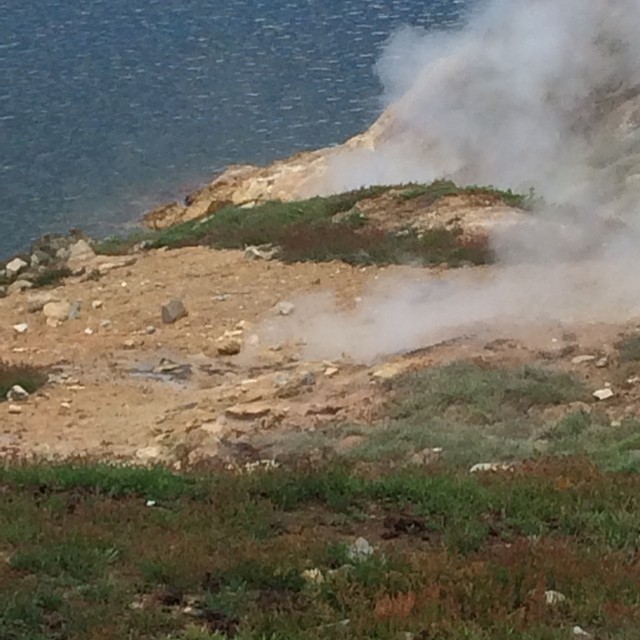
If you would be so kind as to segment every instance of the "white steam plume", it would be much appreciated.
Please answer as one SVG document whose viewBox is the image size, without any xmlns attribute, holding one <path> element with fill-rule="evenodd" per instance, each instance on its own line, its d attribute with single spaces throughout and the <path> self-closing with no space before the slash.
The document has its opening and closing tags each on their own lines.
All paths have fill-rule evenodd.
<svg viewBox="0 0 640 640">
<path fill-rule="evenodd" d="M 640 169 L 640 134 L 635 126 L 640 119 L 639 102 L 630 110 L 628 100 L 638 96 L 640 83 L 640 2 L 636 0 L 495 0 L 481 5 L 461 31 L 434 34 L 408 28 L 395 33 L 377 67 L 385 88 L 386 105 L 393 105 L 394 119 L 387 137 L 373 151 L 357 150 L 338 158 L 331 174 L 336 191 L 372 183 L 425 182 L 445 176 L 461 183 L 493 184 L 500 187 L 522 189 L 531 186 L 554 202 L 591 205 L 617 199 L 620 186 Z"/>
<path fill-rule="evenodd" d="M 481 184 L 523 190 L 533 186 L 545 200 L 562 206 L 535 214 L 539 223 L 518 226 L 493 240 L 502 264 L 482 276 L 464 270 L 435 280 L 425 272 L 423 285 L 395 280 L 371 292 L 352 314 L 337 313 L 321 298 L 298 304 L 299 314 L 269 330 L 306 340 L 309 356 L 333 357 L 345 353 L 362 361 L 451 338 L 478 326 L 549 321 L 621 321 L 640 313 L 640 277 L 636 275 L 640 228 L 640 22 L 640 0 L 494 0 L 482 3 L 463 30 L 433 34 L 405 28 L 393 37 L 377 67 L 392 111 L 391 124 L 372 150 L 352 149 L 337 157 L 330 169 L 331 190 L 338 191 L 375 183 L 426 182 L 446 176 L 461 184 Z M 609 228 L 606 218 L 618 217 L 623 231 Z M 538 263 L 517 266 L 524 254 Z M 567 263 L 578 251 L 581 263 Z"/>
</svg>

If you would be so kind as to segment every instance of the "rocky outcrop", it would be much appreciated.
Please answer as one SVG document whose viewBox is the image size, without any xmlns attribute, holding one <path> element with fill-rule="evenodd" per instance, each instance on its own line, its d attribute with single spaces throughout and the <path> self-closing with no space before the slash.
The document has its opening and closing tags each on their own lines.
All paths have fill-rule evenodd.
<svg viewBox="0 0 640 640">
<path fill-rule="evenodd" d="M 182 206 L 177 202 L 162 205 L 146 214 L 143 219 L 145 225 L 153 229 L 162 229 L 215 212 L 228 205 L 249 206 L 271 200 L 288 201 L 332 193 L 335 189 L 329 175 L 331 163 L 345 152 L 361 150 L 373 150 L 384 141 L 392 138 L 396 133 L 393 111 L 388 109 L 367 131 L 350 139 L 343 144 L 314 151 L 299 153 L 287 159 L 275 162 L 266 167 L 250 165 L 233 165 L 208 185 L 188 196 Z"/>
</svg>

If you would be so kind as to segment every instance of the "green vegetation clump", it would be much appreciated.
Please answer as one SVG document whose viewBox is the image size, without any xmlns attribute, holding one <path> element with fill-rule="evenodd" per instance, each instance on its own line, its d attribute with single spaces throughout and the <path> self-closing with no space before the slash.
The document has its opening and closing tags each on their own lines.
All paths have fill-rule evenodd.
<svg viewBox="0 0 640 640">
<path fill-rule="evenodd" d="M 32 393 L 44 385 L 48 381 L 48 376 L 42 368 L 24 364 L 14 364 L 0 359 L 0 402 L 4 401 L 8 392 L 14 385 L 18 385 L 24 388 L 27 392 Z"/>
<path fill-rule="evenodd" d="M 452 266 L 467 264 L 486 264 L 494 259 L 486 240 L 465 238 L 461 229 L 437 229 L 420 232 L 411 229 L 397 233 L 367 225 L 366 219 L 357 211 L 357 203 L 364 199 L 380 195 L 390 190 L 390 186 L 379 186 L 327 197 L 318 197 L 296 202 L 270 202 L 251 208 L 227 207 L 204 218 L 177 225 L 159 233 L 153 241 L 153 246 L 176 247 L 198 245 L 206 245 L 218 248 L 236 249 L 251 245 L 271 244 L 280 248 L 279 259 L 288 262 L 340 260 L 352 264 L 380 264 L 413 263 L 428 265 L 446 263 Z M 475 188 L 458 188 L 452 183 L 437 182 L 430 185 L 409 186 L 398 198 L 408 198 L 427 194 L 434 202 L 445 195 L 470 192 L 488 194 L 493 198 L 514 201 L 518 199 L 513 193 Z M 346 214 L 338 222 L 334 218 L 339 214 Z"/>
<path fill-rule="evenodd" d="M 48 268 L 31 280 L 34 288 L 39 288 L 49 286 L 55 286 L 61 283 L 66 278 L 72 275 L 72 271 L 67 267 L 62 267 L 58 268 Z"/>
</svg>

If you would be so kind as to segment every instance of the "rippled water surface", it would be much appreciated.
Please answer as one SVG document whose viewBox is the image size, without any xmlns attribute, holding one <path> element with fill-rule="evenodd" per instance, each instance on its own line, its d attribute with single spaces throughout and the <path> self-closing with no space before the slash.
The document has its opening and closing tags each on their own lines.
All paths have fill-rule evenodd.
<svg viewBox="0 0 640 640">
<path fill-rule="evenodd" d="M 182 195 L 231 162 L 265 162 L 300 150 L 339 142 L 366 127 L 378 113 L 380 88 L 372 67 L 392 30 L 406 24 L 435 28 L 450 27 L 459 22 L 466 0 L 167 0 L 0 0 L 0 257 L 25 247 L 32 237 L 78 225 L 93 233 L 108 233 L 137 217 L 143 210 L 160 201 Z"/>
</svg>

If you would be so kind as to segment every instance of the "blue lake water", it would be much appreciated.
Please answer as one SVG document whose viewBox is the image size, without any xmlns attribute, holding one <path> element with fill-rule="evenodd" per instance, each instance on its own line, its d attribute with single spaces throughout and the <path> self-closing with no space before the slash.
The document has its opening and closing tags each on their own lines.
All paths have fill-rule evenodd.
<svg viewBox="0 0 640 640">
<path fill-rule="evenodd" d="M 140 0 L 0 0 L 0 258 L 22 249 L 36 236 L 77 226 L 96 234 L 109 234 L 136 220 L 150 206 L 186 194 L 232 162 L 262 163 L 302 150 L 337 143 L 365 128 L 379 114 L 381 89 L 373 67 L 388 36 L 404 24 L 428 29 L 453 27 L 460 22 L 467 0 Z"/>
</svg>

